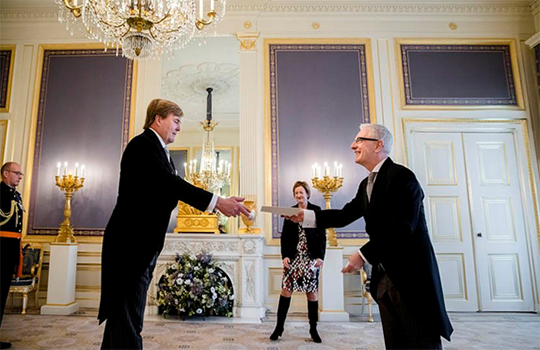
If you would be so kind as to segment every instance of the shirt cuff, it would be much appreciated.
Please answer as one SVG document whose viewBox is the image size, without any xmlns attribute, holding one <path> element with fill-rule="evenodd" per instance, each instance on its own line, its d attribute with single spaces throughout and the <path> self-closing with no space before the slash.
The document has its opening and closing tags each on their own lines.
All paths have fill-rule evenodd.
<svg viewBox="0 0 540 350">
<path fill-rule="evenodd" d="M 313 210 L 310 210 L 304 209 L 304 220 L 302 224 L 302 227 L 307 228 L 316 228 L 316 219 L 315 214 Z"/>
<path fill-rule="evenodd" d="M 368 261 L 362 253 L 360 247 L 358 250 L 359 255 L 361 256 L 365 263 L 369 263 Z"/>
<path fill-rule="evenodd" d="M 210 213 L 214 211 L 217 201 L 218 198 L 214 193 L 213 196 L 206 210 L 206 212 L 210 212 Z"/>
</svg>

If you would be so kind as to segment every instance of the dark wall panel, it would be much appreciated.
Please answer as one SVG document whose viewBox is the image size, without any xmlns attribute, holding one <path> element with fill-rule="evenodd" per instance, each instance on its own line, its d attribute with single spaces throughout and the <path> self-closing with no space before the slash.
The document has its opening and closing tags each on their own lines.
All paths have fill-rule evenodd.
<svg viewBox="0 0 540 350">
<path fill-rule="evenodd" d="M 39 101 L 39 106 L 33 167 L 28 234 L 54 234 L 63 218 L 64 195 L 54 183 L 57 162 L 69 162 L 68 168 L 73 169 L 75 162 L 86 164 L 86 179 L 84 187 L 74 194 L 72 202 L 72 224 L 79 235 L 98 235 L 102 233 L 115 205 L 118 190 L 119 168 L 122 151 L 128 141 L 133 67 L 133 62 L 112 53 L 105 53 L 101 50 L 72 50 L 68 51 L 46 50 L 44 54 Z"/>
<path fill-rule="evenodd" d="M 433 105 L 460 106 L 517 106 L 518 102 L 512 68 L 510 45 L 400 45 L 401 50 L 405 99 L 406 105 L 428 106 Z"/>
<path fill-rule="evenodd" d="M 370 121 L 372 114 L 369 99 L 365 45 L 269 45 L 270 63 L 272 151 L 272 204 L 278 206 L 290 206 L 296 203 L 292 194 L 292 187 L 295 181 L 304 180 L 311 184 L 311 175 L 312 164 L 318 162 L 320 166 L 325 161 L 332 165 L 334 161 L 343 164 L 344 186 L 332 197 L 332 206 L 338 209 L 355 196 L 358 185 L 368 172 L 354 163 L 354 154 L 350 149 L 350 145 L 358 131 L 359 125 Z M 363 221 L 358 221 L 345 228 L 338 230 L 338 238 L 364 238 L 365 233 Z M 279 238 L 283 220 L 276 215 L 273 219 L 273 238 Z M 318 191 L 313 189 L 310 201 L 324 208 L 324 199 Z"/>
</svg>

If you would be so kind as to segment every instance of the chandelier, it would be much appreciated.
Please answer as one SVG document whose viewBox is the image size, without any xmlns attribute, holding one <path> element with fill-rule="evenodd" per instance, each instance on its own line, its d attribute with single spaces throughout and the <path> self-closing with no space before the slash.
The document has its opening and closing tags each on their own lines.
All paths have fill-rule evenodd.
<svg viewBox="0 0 540 350">
<path fill-rule="evenodd" d="M 192 39 L 195 34 L 195 29 L 202 31 L 209 27 L 213 27 L 223 19 L 225 11 L 226 0 L 55 0 L 59 7 L 59 22 L 66 22 L 66 27 L 72 33 L 80 18 L 84 26 L 88 39 L 101 41 L 107 46 L 116 47 L 117 51 L 122 46 L 122 55 L 131 59 L 145 59 L 158 57 L 163 54 L 186 46 Z"/>
<path fill-rule="evenodd" d="M 218 123 L 212 120 L 212 88 L 207 88 L 207 117 L 205 121 L 200 123 L 204 131 L 203 141 L 200 164 L 198 164 L 196 159 L 190 161 L 189 165 L 184 162 L 186 180 L 194 185 L 218 194 L 223 186 L 230 183 L 231 163 L 219 159 L 219 152 L 215 152 L 213 130 Z"/>
</svg>

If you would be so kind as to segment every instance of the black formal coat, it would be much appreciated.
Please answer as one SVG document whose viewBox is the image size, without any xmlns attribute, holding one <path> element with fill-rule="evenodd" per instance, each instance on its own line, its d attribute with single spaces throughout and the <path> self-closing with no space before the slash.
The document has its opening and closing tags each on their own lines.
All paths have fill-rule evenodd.
<svg viewBox="0 0 540 350">
<path fill-rule="evenodd" d="M 174 165 L 170 163 L 157 135 L 151 130 L 147 129 L 129 142 L 122 156 L 117 202 L 104 233 L 102 253 L 102 290 L 98 319 L 102 322 L 108 317 L 112 308 L 126 291 L 132 290 L 151 263 L 152 259 L 162 250 L 166 232 L 172 211 L 180 200 L 200 210 L 206 210 L 212 198 L 212 194 L 196 187 L 175 175 Z"/>
<path fill-rule="evenodd" d="M 299 236 L 299 225 L 285 218 L 282 230 L 281 239 L 281 251 L 282 259 L 288 257 L 292 263 L 296 255 Z M 308 250 L 310 258 L 315 259 L 319 258 L 324 261 L 326 249 L 326 237 L 325 230 L 321 228 L 305 228 L 304 230 L 306 235 Z M 322 209 L 318 206 L 308 202 L 307 209 L 314 210 L 320 210 Z M 292 207 L 297 208 L 299 204 L 297 204 Z"/>
<path fill-rule="evenodd" d="M 377 175 L 371 195 L 371 201 L 368 201 L 366 192 L 367 178 L 362 181 L 355 198 L 339 210 L 328 210 L 316 212 L 317 227 L 343 227 L 364 216 L 369 240 L 360 250 L 370 264 L 374 266 L 372 273 L 371 286 L 371 294 L 376 300 L 377 286 L 382 274 L 377 267 L 380 263 L 395 287 L 399 292 L 403 300 L 414 306 L 414 310 L 420 318 L 436 330 L 440 335 L 449 340 L 453 329 L 446 311 L 438 267 L 433 247 L 429 235 L 425 218 L 423 203 L 424 195 L 420 185 L 413 172 L 406 167 L 396 164 L 389 157 L 383 164 Z"/>
</svg>

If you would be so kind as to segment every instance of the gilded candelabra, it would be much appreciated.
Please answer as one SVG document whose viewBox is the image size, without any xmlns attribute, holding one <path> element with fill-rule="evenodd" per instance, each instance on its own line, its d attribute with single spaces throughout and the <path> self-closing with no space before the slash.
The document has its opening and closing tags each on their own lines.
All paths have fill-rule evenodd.
<svg viewBox="0 0 540 350">
<path fill-rule="evenodd" d="M 332 195 L 340 188 L 341 188 L 343 183 L 342 170 L 342 165 L 334 164 L 334 175 L 332 178 L 329 174 L 329 168 L 325 162 L 324 169 L 324 175 L 320 177 L 320 169 L 315 163 L 313 167 L 313 174 L 312 183 L 313 187 L 323 194 L 325 201 L 325 209 L 332 209 L 330 204 Z M 338 246 L 337 236 L 333 227 L 326 229 L 328 239 L 330 246 Z"/>
<path fill-rule="evenodd" d="M 72 211 L 71 208 L 71 200 L 74 193 L 84 186 L 84 167 L 80 178 L 77 173 L 78 167 L 76 167 L 76 175 L 68 174 L 67 176 L 66 170 L 61 178 L 59 174 L 55 175 L 56 185 L 65 194 L 64 219 L 59 228 L 58 235 L 55 240 L 55 242 L 68 243 L 76 243 L 74 235 L 74 231 L 70 221 Z"/>
</svg>

